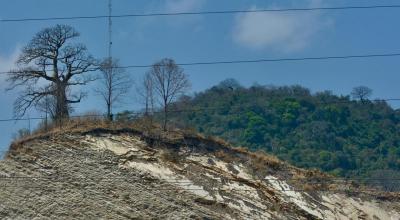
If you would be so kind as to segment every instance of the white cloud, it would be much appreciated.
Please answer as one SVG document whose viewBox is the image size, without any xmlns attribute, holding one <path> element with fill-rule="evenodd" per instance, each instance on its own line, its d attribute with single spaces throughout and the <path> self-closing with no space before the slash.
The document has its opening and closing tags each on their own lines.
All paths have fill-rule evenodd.
<svg viewBox="0 0 400 220">
<path fill-rule="evenodd" d="M 13 52 L 11 54 L 7 55 L 0 54 L 0 72 L 6 72 L 11 70 L 11 69 L 15 68 L 15 63 L 17 60 L 19 56 L 20 52 L 20 48 L 18 45 Z M 0 85 L 4 85 L 5 84 L 6 74 L 0 73 Z"/>
<path fill-rule="evenodd" d="M 303 49 L 310 45 L 315 37 L 324 29 L 332 25 L 331 19 L 325 17 L 319 12 L 264 12 L 262 13 L 249 13 L 240 15 L 236 17 L 235 25 L 233 31 L 233 40 L 240 45 L 252 49 L 271 49 L 283 52 L 291 52 Z M 311 1 L 309 7 L 314 7 L 317 1 Z M 254 6 L 249 9 L 255 10 L 258 7 Z"/>
<path fill-rule="evenodd" d="M 15 67 L 15 63 L 17 60 L 19 56 L 20 52 L 20 48 L 19 46 L 15 48 L 15 49 L 11 54 L 7 55 L 0 54 L 0 71 L 8 71 L 13 68 Z"/>
</svg>

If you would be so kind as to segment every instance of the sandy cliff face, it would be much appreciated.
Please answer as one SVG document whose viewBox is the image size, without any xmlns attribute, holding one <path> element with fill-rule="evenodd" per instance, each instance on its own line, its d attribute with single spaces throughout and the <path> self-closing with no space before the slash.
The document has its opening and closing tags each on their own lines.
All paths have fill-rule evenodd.
<svg viewBox="0 0 400 220">
<path fill-rule="evenodd" d="M 6 160 L 0 162 L 0 219 L 69 219 L 73 218 L 94 219 L 240 219 L 400 219 L 400 201 L 396 195 L 385 195 L 363 189 L 354 185 L 336 181 L 323 174 L 297 169 L 267 156 L 252 154 L 242 150 L 236 150 L 219 143 L 198 137 L 180 136 L 173 138 L 163 138 L 147 136 L 135 131 L 93 131 L 82 133 L 74 133 L 42 137 L 31 140 L 13 147 Z"/>
</svg>

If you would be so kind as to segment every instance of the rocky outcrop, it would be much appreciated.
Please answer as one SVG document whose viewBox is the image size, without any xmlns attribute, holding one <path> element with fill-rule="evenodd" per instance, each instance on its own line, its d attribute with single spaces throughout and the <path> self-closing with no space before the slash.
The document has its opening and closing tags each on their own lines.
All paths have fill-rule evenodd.
<svg viewBox="0 0 400 220">
<path fill-rule="evenodd" d="M 5 219 L 153 219 L 374 219 L 400 219 L 400 200 L 396 194 L 384 194 L 366 189 L 360 186 L 344 183 L 322 173 L 297 169 L 266 155 L 260 155 L 229 147 L 222 143 L 196 136 L 155 137 L 136 131 L 122 130 L 118 131 L 92 130 L 88 132 L 70 133 L 39 137 L 13 145 L 6 159 L 0 162 L 0 218 Z"/>
</svg>

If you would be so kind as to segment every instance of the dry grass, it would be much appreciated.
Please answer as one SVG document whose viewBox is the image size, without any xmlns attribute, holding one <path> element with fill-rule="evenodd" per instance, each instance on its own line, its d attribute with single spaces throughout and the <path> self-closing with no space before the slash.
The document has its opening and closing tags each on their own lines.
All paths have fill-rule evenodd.
<svg viewBox="0 0 400 220">
<path fill-rule="evenodd" d="M 97 112 L 86 112 L 83 116 L 77 117 L 73 117 L 69 119 L 55 122 L 50 122 L 46 125 L 43 123 L 35 130 L 30 134 L 19 138 L 12 142 L 9 152 L 17 153 L 22 151 L 24 144 L 37 139 L 46 139 L 69 133 L 72 134 L 81 134 L 94 131 L 107 132 L 107 131 L 114 132 L 135 131 L 142 134 L 144 136 L 159 140 L 170 139 L 176 138 L 175 132 L 171 131 L 167 132 L 163 132 L 160 125 L 155 123 L 148 118 L 138 118 L 137 120 L 127 121 L 115 121 L 111 122 Z"/>
<path fill-rule="evenodd" d="M 219 150 L 215 152 L 214 151 L 214 156 L 217 158 L 222 160 L 227 163 L 239 162 L 236 157 L 232 154 L 227 152 L 228 151 L 223 150 Z"/>
<path fill-rule="evenodd" d="M 263 151 L 252 152 L 242 147 L 231 147 L 228 143 L 224 141 L 219 141 L 222 139 L 212 139 L 212 141 L 218 140 L 216 142 L 224 147 L 224 148 L 220 150 L 216 150 L 213 154 L 216 158 L 220 159 L 227 163 L 244 164 L 253 175 L 259 178 L 263 179 L 267 175 L 273 173 L 278 173 L 278 171 L 280 175 L 288 174 L 288 170 L 291 166 L 283 162 L 276 157 L 271 155 L 267 154 Z"/>
<path fill-rule="evenodd" d="M 209 136 L 206 137 L 198 133 L 194 134 L 190 133 L 191 137 L 195 137 L 205 141 L 211 142 L 216 145 L 216 151 L 212 152 L 215 157 L 220 159 L 228 163 L 244 163 L 248 164 L 250 169 L 256 174 L 260 176 L 264 177 L 268 170 L 272 169 L 277 171 L 283 168 L 291 167 L 289 165 L 283 162 L 276 157 L 271 155 L 266 154 L 264 151 L 250 152 L 247 148 L 241 147 L 234 147 L 223 139 L 217 137 Z"/>
<path fill-rule="evenodd" d="M 287 165 L 275 157 L 271 155 L 268 155 L 264 152 L 260 151 L 258 152 L 248 152 L 249 157 L 250 161 L 250 168 L 254 175 L 263 178 L 269 173 L 273 171 L 275 172 L 280 170 Z"/>
<path fill-rule="evenodd" d="M 160 127 L 155 124 L 149 124 L 147 119 L 139 119 L 132 122 L 111 122 L 102 116 L 97 116 L 100 114 L 93 112 L 89 112 L 85 114 L 85 115 L 68 119 L 48 123 L 46 126 L 42 123 L 37 129 L 33 131 L 31 135 L 28 135 L 21 139 L 14 141 L 19 142 L 46 135 L 58 134 L 67 132 L 76 133 L 82 132 L 86 132 L 92 129 L 109 129 L 113 130 L 125 128 L 134 128 L 139 129 L 143 131 L 156 131 Z"/>
<path fill-rule="evenodd" d="M 33 135 L 37 135 L 49 133 L 53 133 L 63 131 L 69 131 L 73 130 L 75 131 L 81 129 L 83 130 L 89 127 L 97 126 L 99 127 L 103 127 L 107 125 L 107 123 L 108 123 L 100 113 L 92 111 L 93 112 L 87 112 L 82 116 L 76 117 L 72 117 L 68 119 L 66 119 L 48 122 L 46 125 L 44 122 L 40 124 L 38 128 L 34 131 L 32 133 Z"/>
<path fill-rule="evenodd" d="M 318 190 L 319 190 L 320 186 L 319 188 L 318 185 L 307 183 L 305 184 L 304 184 L 302 188 L 303 188 L 304 191 L 308 192 L 312 192 Z"/>
<path fill-rule="evenodd" d="M 177 164 L 181 161 L 181 155 L 180 157 L 179 152 L 171 149 L 164 149 L 162 154 L 161 155 L 162 160 L 166 162 L 171 162 Z"/>
<path fill-rule="evenodd" d="M 290 177 L 291 177 L 289 181 L 291 185 L 295 186 L 297 188 L 302 189 L 306 191 L 311 192 L 318 190 L 322 190 L 333 189 L 337 190 L 337 181 L 331 181 L 335 179 L 335 177 L 334 176 L 327 174 L 315 169 L 313 170 L 307 170 L 294 167 L 291 167 Z"/>
<path fill-rule="evenodd" d="M 218 137 L 213 136 L 209 136 L 205 138 L 208 139 L 208 140 L 218 144 L 222 146 L 231 147 L 231 144 L 230 144 L 226 141 L 225 140 Z"/>
<path fill-rule="evenodd" d="M 247 148 L 243 147 L 236 147 L 233 149 L 239 153 L 246 154 L 250 153 L 249 152 L 249 150 Z"/>
</svg>

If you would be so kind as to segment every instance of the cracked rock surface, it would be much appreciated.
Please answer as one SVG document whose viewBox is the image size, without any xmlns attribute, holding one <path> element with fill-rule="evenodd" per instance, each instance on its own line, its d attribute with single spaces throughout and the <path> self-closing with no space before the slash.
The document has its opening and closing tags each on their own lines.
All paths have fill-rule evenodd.
<svg viewBox="0 0 400 220">
<path fill-rule="evenodd" d="M 41 137 L 30 140 L 13 147 L 5 160 L 0 161 L 0 219 L 7 219 L 372 219 L 400 219 L 400 201 L 398 196 L 373 196 L 366 193 L 344 193 L 343 189 L 350 191 L 355 189 L 341 183 L 325 183 L 321 174 L 315 179 L 312 173 L 286 165 L 281 162 L 262 160 L 253 154 L 233 149 L 216 142 L 197 137 L 183 137 L 168 139 L 149 137 L 137 132 L 96 132 L 74 133 Z M 302 190 L 306 180 L 319 180 L 312 190 Z"/>
</svg>

